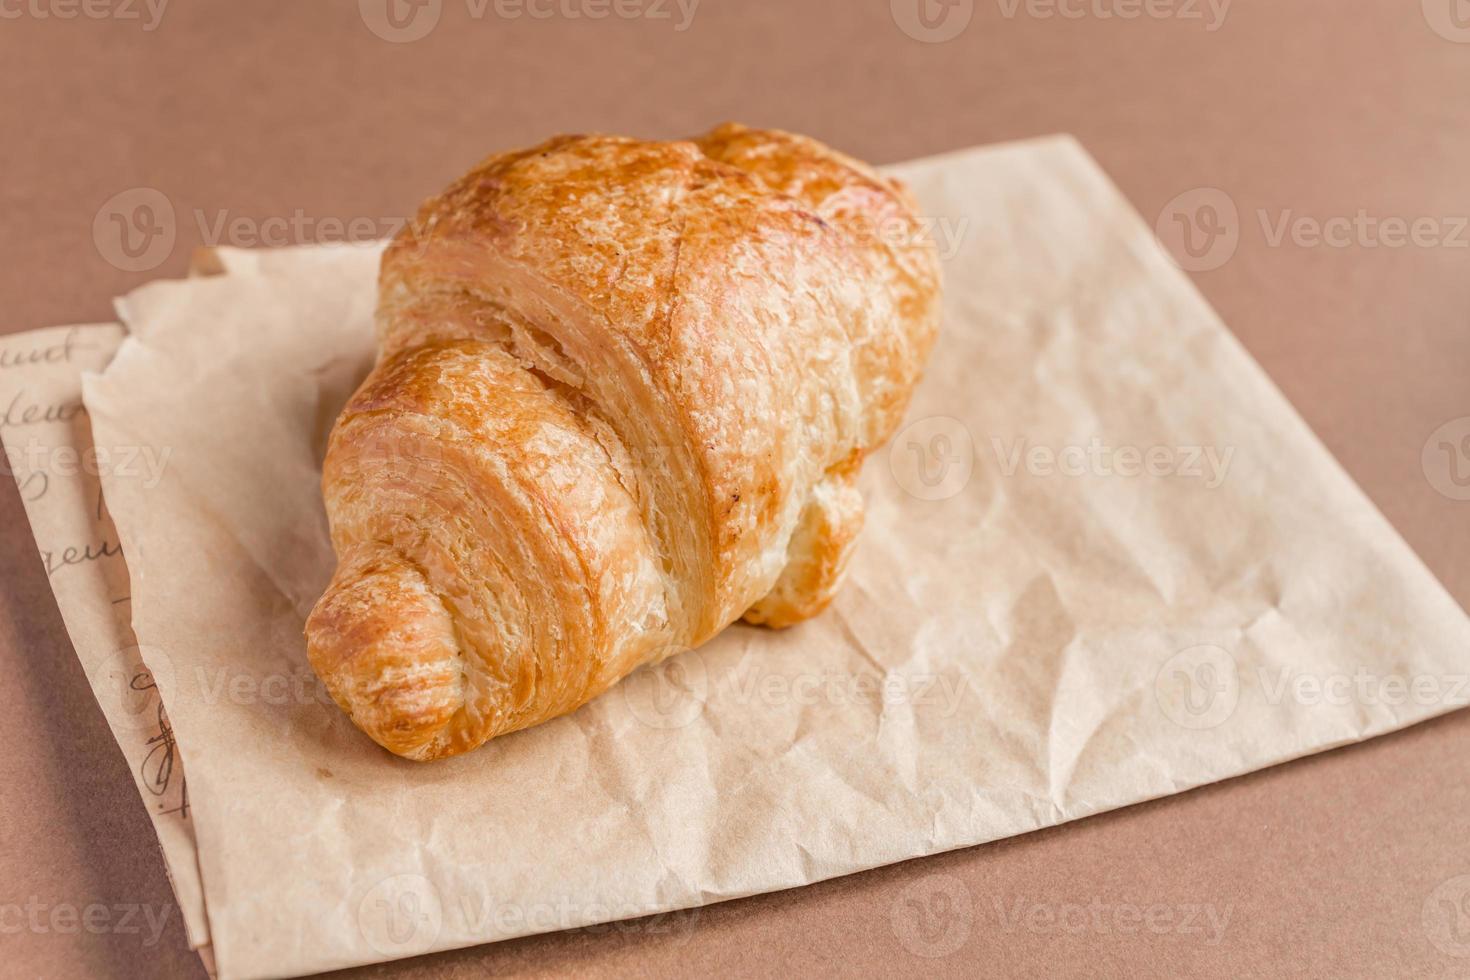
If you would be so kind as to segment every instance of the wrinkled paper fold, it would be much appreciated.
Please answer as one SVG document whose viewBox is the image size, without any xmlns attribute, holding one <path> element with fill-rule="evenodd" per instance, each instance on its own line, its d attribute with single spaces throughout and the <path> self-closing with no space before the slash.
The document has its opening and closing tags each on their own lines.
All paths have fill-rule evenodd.
<svg viewBox="0 0 1470 980">
<path fill-rule="evenodd" d="M 188 782 L 208 926 L 221 976 L 235 979 L 316 971 L 702 905 L 1005 837 L 1165 795 L 1383 733 L 1464 705 L 1470 622 L 1224 327 L 1093 161 L 1064 137 L 962 153 L 890 168 L 910 182 L 946 256 L 944 333 L 903 432 L 865 467 L 868 523 L 846 587 L 828 614 L 786 633 L 735 626 L 702 649 L 642 671 L 577 713 L 445 762 L 419 765 L 391 757 L 357 732 L 316 683 L 304 658 L 303 621 L 334 567 L 317 480 L 332 420 L 371 364 L 376 247 L 324 247 L 222 255 L 225 275 L 143 286 L 118 305 L 130 335 L 104 372 L 84 378 L 84 396 L 98 449 L 149 447 L 169 460 L 156 482 L 105 469 L 101 476 L 131 577 L 132 629 L 167 709 Z"/>
<path fill-rule="evenodd" d="M 44 329 L 0 337 L 0 403 L 6 407 L 0 432 L 4 439 L 6 470 L 14 477 L 63 620 L 106 719 L 124 755 L 155 828 L 192 948 L 206 947 L 209 941 L 186 785 L 171 729 L 131 628 L 128 571 L 113 522 L 105 507 L 99 475 L 113 469 L 149 483 L 161 477 L 168 458 L 150 447 L 132 447 L 121 453 L 100 452 L 93 446 L 89 422 L 81 401 L 82 373 L 105 368 L 125 336 L 120 324 L 106 323 Z"/>
</svg>

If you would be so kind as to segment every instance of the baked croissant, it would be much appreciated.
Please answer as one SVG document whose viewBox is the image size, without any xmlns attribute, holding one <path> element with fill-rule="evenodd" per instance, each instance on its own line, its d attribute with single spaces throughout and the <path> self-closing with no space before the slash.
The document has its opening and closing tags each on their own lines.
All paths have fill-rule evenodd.
<svg viewBox="0 0 1470 980">
<path fill-rule="evenodd" d="M 382 258 L 378 320 L 381 357 L 334 427 L 324 465 L 323 490 L 339 567 L 306 625 L 310 661 L 332 696 L 366 734 L 397 755 L 423 760 L 448 756 L 577 709 L 641 665 L 699 645 L 737 619 L 781 628 L 817 614 L 833 599 L 862 523 L 863 502 L 855 484 L 861 462 L 896 428 L 937 332 L 940 269 L 905 187 L 807 137 L 727 125 L 691 142 L 650 142 L 607 136 L 559 137 L 532 149 L 492 156 L 425 205 Z"/>
</svg>

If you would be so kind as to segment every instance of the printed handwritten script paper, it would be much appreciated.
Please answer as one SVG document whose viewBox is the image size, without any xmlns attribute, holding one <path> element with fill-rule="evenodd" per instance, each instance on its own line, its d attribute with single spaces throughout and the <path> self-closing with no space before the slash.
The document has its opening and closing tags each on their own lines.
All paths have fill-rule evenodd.
<svg viewBox="0 0 1470 980">
<path fill-rule="evenodd" d="M 68 633 L 127 762 L 155 827 L 193 949 L 209 943 L 186 786 L 170 726 L 131 629 L 128 572 L 113 524 L 104 504 L 98 474 L 111 468 L 149 484 L 160 478 L 168 458 L 151 447 L 133 446 L 118 454 L 99 454 L 92 445 L 90 426 L 81 402 L 81 373 L 105 368 L 124 337 L 123 328 L 116 323 L 54 328 L 0 337 L 0 403 L 6 407 L 0 422 L 7 469 L 15 480 Z"/>
<path fill-rule="evenodd" d="M 143 287 L 121 307 L 133 336 L 84 391 L 98 447 L 167 446 L 171 460 L 160 483 L 102 474 L 130 570 L 134 629 L 169 711 L 189 782 L 210 930 L 221 976 L 252 977 L 327 969 L 719 901 L 1012 835 L 1211 782 L 1395 729 L 1460 706 L 1452 697 L 1312 699 L 1282 695 L 1293 676 L 1452 679 L 1470 670 L 1470 623 L 1254 365 L 1083 151 L 1065 139 L 960 154 L 896 167 L 952 236 L 945 333 L 903 434 L 865 470 L 869 523 L 849 584 L 829 614 L 784 634 L 735 627 L 705 648 L 641 673 L 577 714 L 425 767 L 391 758 L 360 736 L 309 680 L 300 628 L 333 565 L 316 484 L 319 458 L 334 415 L 372 360 L 373 250 L 319 249 L 245 258 L 225 277 Z"/>
</svg>

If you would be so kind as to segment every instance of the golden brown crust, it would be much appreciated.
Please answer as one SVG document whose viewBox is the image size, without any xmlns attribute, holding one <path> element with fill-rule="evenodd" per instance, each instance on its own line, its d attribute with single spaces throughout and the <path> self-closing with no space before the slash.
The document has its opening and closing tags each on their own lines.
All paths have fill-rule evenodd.
<svg viewBox="0 0 1470 980">
<path fill-rule="evenodd" d="M 384 255 L 380 284 L 381 362 L 343 413 L 329 447 L 323 486 L 341 566 L 308 624 L 309 654 L 329 690 L 360 727 L 391 751 L 414 758 L 440 758 L 574 709 L 665 650 L 697 646 L 738 618 L 782 627 L 816 614 L 835 593 L 863 517 L 854 483 L 861 461 L 895 429 L 935 335 L 939 268 L 905 191 L 866 167 L 803 137 L 729 125 L 693 142 L 656 143 L 604 136 L 560 137 L 533 149 L 491 157 L 430 202 Z"/>
</svg>

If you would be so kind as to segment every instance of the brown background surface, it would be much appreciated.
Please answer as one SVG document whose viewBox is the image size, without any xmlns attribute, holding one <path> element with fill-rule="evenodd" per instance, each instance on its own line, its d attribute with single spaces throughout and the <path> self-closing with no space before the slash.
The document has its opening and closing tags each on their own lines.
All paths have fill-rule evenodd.
<svg viewBox="0 0 1470 980">
<path fill-rule="evenodd" d="M 1470 214 L 1470 46 L 1437 34 L 1417 0 L 1235 0 L 1218 31 L 1185 17 L 1108 18 L 1129 0 L 1070 0 L 1080 18 L 1042 17 L 1048 5 L 975 0 L 973 22 L 949 43 L 922 43 L 899 30 L 887 0 L 702 0 L 687 31 L 673 19 L 541 19 L 468 16 L 465 0 L 445 0 L 441 24 L 419 42 L 391 45 L 368 31 L 354 0 L 174 1 L 153 32 L 123 17 L 61 19 L 69 0 L 7 0 L 0 8 L 0 215 L 0 331 L 110 318 L 110 298 L 156 275 L 180 275 L 202 235 L 195 216 L 393 219 L 484 154 L 563 131 L 601 130 L 674 137 L 728 118 L 808 132 L 878 163 L 1059 130 L 1078 135 L 1151 223 L 1174 196 L 1202 185 L 1224 189 L 1239 206 L 1241 246 L 1232 260 L 1195 280 L 1323 439 L 1462 604 L 1470 603 L 1470 506 L 1436 492 L 1420 459 L 1432 431 L 1470 410 L 1470 248 L 1273 245 L 1257 214 L 1438 218 Z M 359 971 L 381 977 L 715 972 L 740 975 L 852 972 L 988 976 L 1467 976 L 1470 966 L 1431 943 L 1425 904 L 1440 883 L 1470 871 L 1470 714 L 1460 713 L 1398 735 L 1070 826 L 787 892 L 709 907 L 688 921 L 539 937 Z M 0 739 L 0 905 L 172 902 L 146 815 L 70 647 L 15 490 L 0 484 Z M 161 942 L 149 949 L 139 935 L 33 932 L 0 931 L 0 975 L 202 977 L 174 910 Z M 179 212 L 179 243 L 158 270 L 134 275 L 111 267 L 92 238 L 93 219 L 110 196 L 137 186 L 161 189 Z M 1007 925 L 1012 910 L 1096 902 L 1107 906 L 1206 905 L 1231 918 L 1220 943 L 1195 935 Z M 894 932 L 908 901 L 935 873 L 960 878 L 972 897 L 964 946 L 944 958 L 915 957 Z"/>
</svg>

